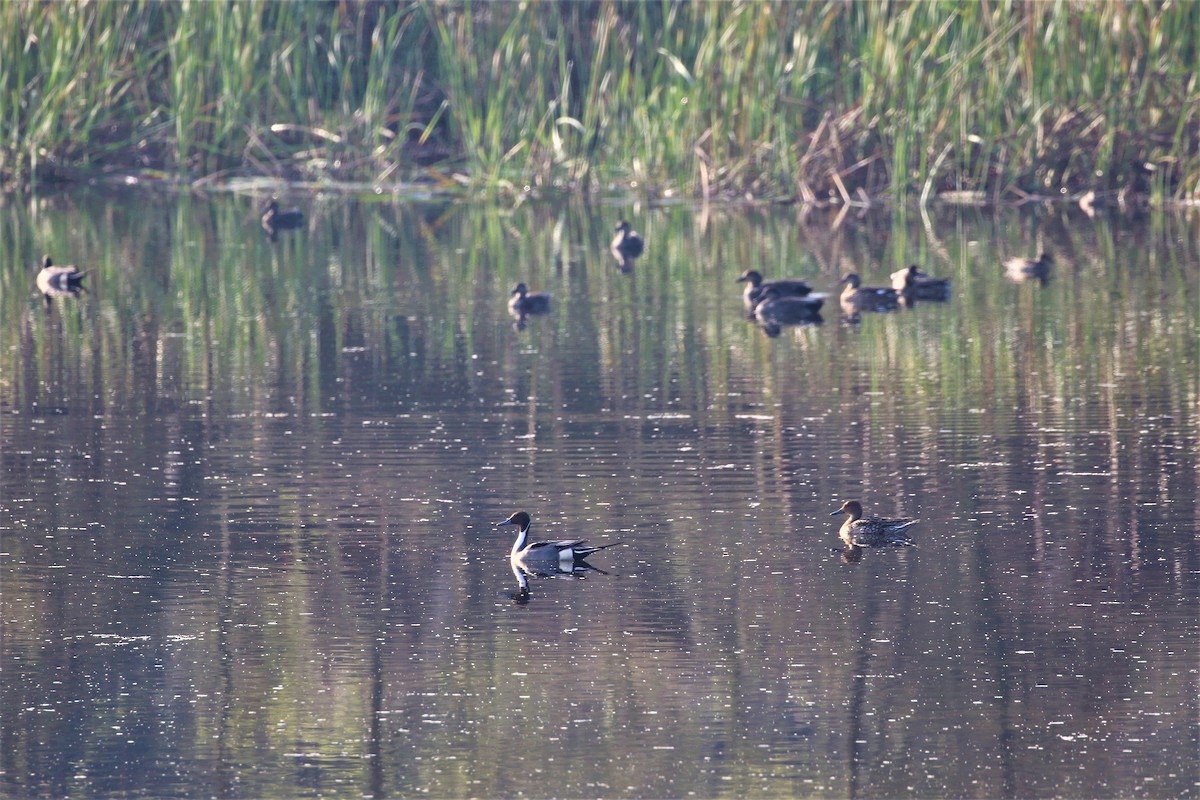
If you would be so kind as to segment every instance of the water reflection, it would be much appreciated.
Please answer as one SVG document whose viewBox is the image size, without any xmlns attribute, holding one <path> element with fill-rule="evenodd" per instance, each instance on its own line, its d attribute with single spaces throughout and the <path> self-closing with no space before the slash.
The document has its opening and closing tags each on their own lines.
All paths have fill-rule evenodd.
<svg viewBox="0 0 1200 800">
<path fill-rule="evenodd" d="M 300 236 L 262 237 L 252 199 L 102 194 L 33 199 L 0 208 L 0 527 L 3 563 L 0 794 L 105 796 L 536 795 L 549 791 L 529 763 L 567 764 L 551 794 L 612 796 L 1188 795 L 1197 781 L 1187 720 L 1197 717 L 1198 421 L 1197 253 L 1186 220 L 955 214 L 848 221 L 840 231 L 775 210 L 656 210 L 638 222 L 655 244 L 653 269 L 613 270 L 610 209 L 573 206 L 508 210 L 376 199 L 328 204 Z M 828 289 L 843 274 L 884 275 L 909 262 L 954 281 L 952 301 L 862 317 L 858 325 L 799 325 L 772 339 L 749 323 L 735 277 L 751 267 Z M 492 522 L 515 507 L 555 509 L 544 535 L 633 542 L 606 552 L 599 573 L 532 576 L 503 567 Z M 917 547 L 830 556 L 829 497 L 868 497 L 873 514 L 921 518 Z M 44 314 L 28 273 L 44 243 L 89 257 L 90 293 Z M 1054 246 L 1056 278 L 1034 293 L 1007 280 L 1002 253 L 1034 251 L 1034 241 Z M 518 333 L 501 299 L 516 281 L 554 294 L 555 310 Z"/>
<path fill-rule="evenodd" d="M 561 568 L 556 565 L 544 565 L 540 568 L 534 570 L 527 564 L 513 560 L 510 565 L 513 574 L 517 581 L 517 589 L 506 594 L 513 603 L 519 605 L 527 605 L 532 597 L 530 579 L 541 580 L 582 580 L 592 574 L 606 576 L 611 576 L 610 572 L 601 569 L 585 561 L 577 562 L 568 568 Z"/>
</svg>

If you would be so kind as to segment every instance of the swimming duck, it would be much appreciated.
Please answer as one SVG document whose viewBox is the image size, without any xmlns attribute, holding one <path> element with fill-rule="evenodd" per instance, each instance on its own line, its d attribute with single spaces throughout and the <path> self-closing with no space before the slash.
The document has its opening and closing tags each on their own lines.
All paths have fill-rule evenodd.
<svg viewBox="0 0 1200 800">
<path fill-rule="evenodd" d="M 1048 278 L 1054 260 L 1052 255 L 1046 251 L 1042 251 L 1037 260 L 1033 259 L 1017 257 L 1008 259 L 1004 264 L 1008 277 L 1012 280 L 1018 282 L 1035 279 L 1045 284 Z"/>
<path fill-rule="evenodd" d="M 82 286 L 82 280 L 87 274 L 74 265 L 64 266 L 55 266 L 49 255 L 45 255 L 42 267 L 36 278 L 36 283 L 39 290 L 47 297 L 78 294 Z"/>
<path fill-rule="evenodd" d="M 305 221 L 305 215 L 297 208 L 280 210 L 277 199 L 272 198 L 264 208 L 261 219 L 261 225 L 273 241 L 276 234 L 279 230 L 295 229 L 303 226 Z"/>
<path fill-rule="evenodd" d="M 839 284 L 847 284 L 840 297 L 840 302 L 844 311 L 848 314 L 861 311 L 889 311 L 899 307 L 899 297 L 895 289 L 888 287 L 862 287 L 860 277 L 854 273 L 849 273 L 840 280 Z"/>
<path fill-rule="evenodd" d="M 510 312 L 516 316 L 547 313 L 550 309 L 551 295 L 547 293 L 539 292 L 530 293 L 523 282 L 515 285 L 510 292 L 511 296 L 508 305 Z"/>
<path fill-rule="evenodd" d="M 818 323 L 822 321 L 819 311 L 823 304 L 824 295 L 797 296 L 789 293 L 786 288 L 775 286 L 767 286 L 759 296 L 754 311 L 754 317 L 762 324 L 769 334 L 780 326 L 808 323 Z"/>
<path fill-rule="evenodd" d="M 734 282 L 743 282 L 747 284 L 743 291 L 743 301 L 748 311 L 754 312 L 764 293 L 769 289 L 776 289 L 776 297 L 794 296 L 799 298 L 811 294 L 811 288 L 805 281 L 797 279 L 786 279 L 764 280 L 763 276 L 756 270 L 748 269 Z"/>
<path fill-rule="evenodd" d="M 874 516 L 864 517 L 861 502 L 854 500 L 843 502 L 839 509 L 833 511 L 830 516 L 846 513 L 849 517 L 842 525 L 839 532 L 841 539 L 849 546 L 861 547 L 906 546 L 914 544 L 904 530 L 918 521 L 906 518 L 893 519 Z"/>
<path fill-rule="evenodd" d="M 610 249 L 614 256 L 620 264 L 622 269 L 627 269 L 631 267 L 634 260 L 642 255 L 644 248 L 644 241 L 638 233 L 632 230 L 631 224 L 625 220 L 621 220 L 615 227 L 616 235 L 611 242 Z"/>
<path fill-rule="evenodd" d="M 920 270 L 918 266 L 914 264 L 892 273 L 891 276 L 892 288 L 908 301 L 917 300 L 925 300 L 941 301 L 949 299 L 951 282 L 945 278 L 934 278 Z"/>
<path fill-rule="evenodd" d="M 544 569 L 550 569 L 572 572 L 579 565 L 583 565 L 586 558 L 594 552 L 623 543 L 619 542 L 592 547 L 584 545 L 585 539 L 528 542 L 528 533 L 531 522 L 529 514 L 519 510 L 495 526 L 515 525 L 519 526 L 519 532 L 510 552 L 510 560 L 536 570 L 539 566 Z"/>
</svg>

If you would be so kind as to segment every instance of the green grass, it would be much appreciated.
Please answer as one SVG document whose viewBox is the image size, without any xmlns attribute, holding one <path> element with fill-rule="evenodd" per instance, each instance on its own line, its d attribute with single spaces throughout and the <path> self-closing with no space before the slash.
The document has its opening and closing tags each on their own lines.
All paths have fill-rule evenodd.
<svg viewBox="0 0 1200 800">
<path fill-rule="evenodd" d="M 1044 2 L 765 3 L 761 2 L 383 2 L 39 3 L 16 0 L 0 8 L 0 177 L 10 186 L 139 169 L 159 170 L 183 180 L 214 180 L 233 173 L 266 173 L 292 179 L 392 183 L 412 180 L 433 163 L 437 179 L 483 189 L 548 191 L 621 185 L 652 196 L 830 199 L 969 191 L 992 197 L 1131 191 L 1162 200 L 1200 196 L 1200 3 Z"/>
</svg>

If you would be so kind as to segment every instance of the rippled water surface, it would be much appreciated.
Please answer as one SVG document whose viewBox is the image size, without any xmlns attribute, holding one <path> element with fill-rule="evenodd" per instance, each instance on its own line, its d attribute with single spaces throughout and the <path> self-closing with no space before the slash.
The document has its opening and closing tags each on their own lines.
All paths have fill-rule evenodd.
<svg viewBox="0 0 1200 800">
<path fill-rule="evenodd" d="M 794 212 L 533 204 L 517 207 L 302 199 L 308 222 L 269 241 L 258 225 L 255 198 L 96 193 L 12 202 L 0 208 L 0 787 L 4 796 L 436 797 L 1178 797 L 1199 795 L 1200 593 L 1200 261 L 1193 219 L 974 211 L 805 219 Z M 768 335 L 745 318 L 736 277 L 749 266 L 829 291 L 851 270 L 876 284 L 909 261 L 954 281 L 951 300 L 847 320 L 830 296 L 821 322 Z M 625 543 L 596 554 L 582 575 L 518 576 L 507 559 L 514 529 L 494 526 L 520 508 L 532 514 L 534 536 Z M 842 552 L 834 509 L 857 498 L 874 514 L 915 518 L 914 547 Z M 32 280 L 43 251 L 88 269 L 85 294 L 43 302 Z M 606 250 L 613 222 L 624 215 L 648 237 L 647 254 L 623 273 Z M 515 282 L 554 294 L 552 313 L 515 324 L 505 304 Z M 1046 283 L 1009 281 L 1000 263 L 1047 249 L 1058 259 Z"/>
</svg>

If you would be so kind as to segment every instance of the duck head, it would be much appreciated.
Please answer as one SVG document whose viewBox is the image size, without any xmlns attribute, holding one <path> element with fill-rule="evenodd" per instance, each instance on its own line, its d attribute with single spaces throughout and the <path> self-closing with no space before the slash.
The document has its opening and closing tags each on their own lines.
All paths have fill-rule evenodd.
<svg viewBox="0 0 1200 800">
<path fill-rule="evenodd" d="M 530 527 L 531 519 L 529 514 L 523 511 L 519 511 L 514 513 L 507 519 L 496 524 L 496 527 L 511 525 L 517 525 L 523 531 Z"/>
<path fill-rule="evenodd" d="M 835 516 L 839 514 L 847 514 L 851 521 L 862 518 L 863 510 L 860 502 L 855 500 L 844 501 L 841 507 L 831 513 L 830 516 Z"/>
</svg>

